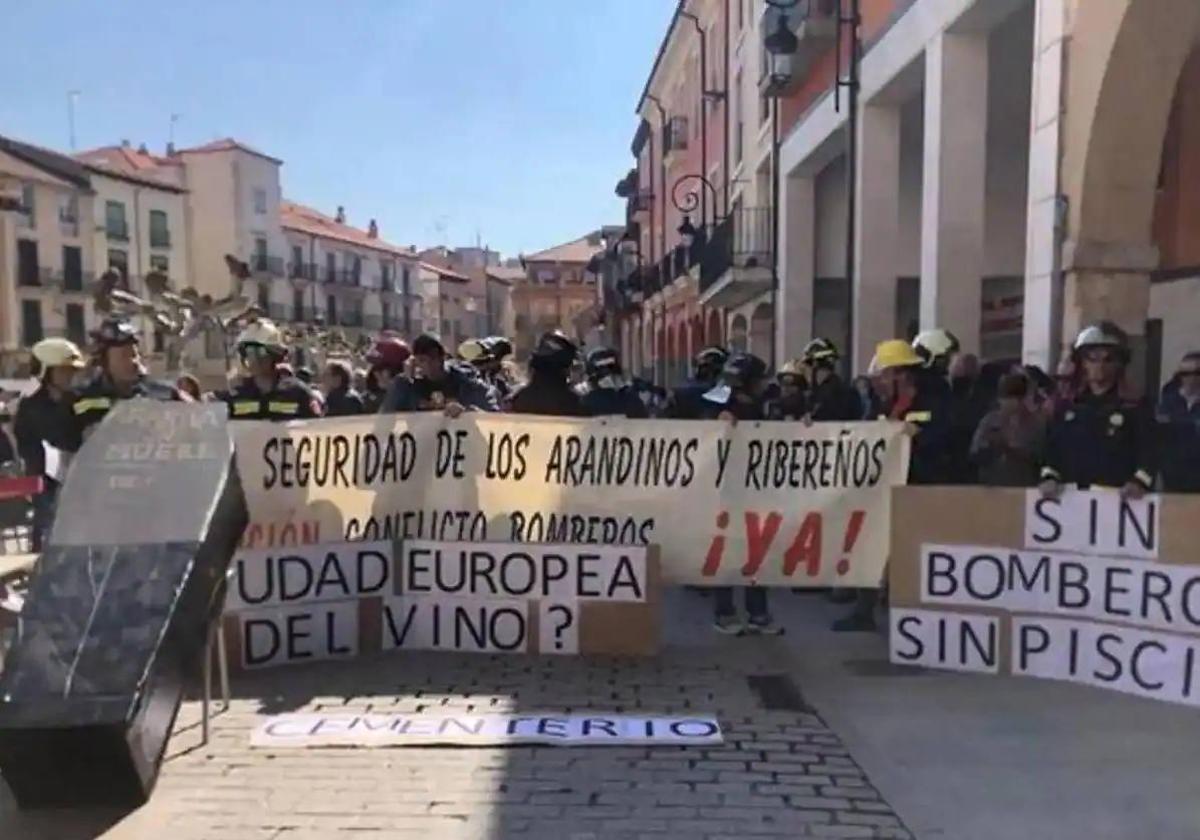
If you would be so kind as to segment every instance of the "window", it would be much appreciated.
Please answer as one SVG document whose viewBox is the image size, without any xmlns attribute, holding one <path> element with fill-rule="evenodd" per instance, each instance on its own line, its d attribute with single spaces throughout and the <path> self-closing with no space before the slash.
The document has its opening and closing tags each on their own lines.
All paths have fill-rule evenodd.
<svg viewBox="0 0 1200 840">
<path fill-rule="evenodd" d="M 303 250 L 301 246 L 296 245 L 292 247 L 292 260 L 290 276 L 293 278 L 303 278 L 305 275 L 303 261 Z"/>
<path fill-rule="evenodd" d="M 37 241 L 21 239 L 17 241 L 18 249 L 18 285 L 25 286 L 41 286 Z"/>
<path fill-rule="evenodd" d="M 65 311 L 66 330 L 67 338 L 79 345 L 86 345 L 85 313 L 83 305 L 75 303 L 66 304 Z"/>
<path fill-rule="evenodd" d="M 64 291 L 82 291 L 83 287 L 81 247 L 73 246 L 63 246 L 62 252 Z"/>
<path fill-rule="evenodd" d="M 254 251 L 253 268 L 257 271 L 266 271 L 268 267 L 268 252 L 267 240 L 263 237 L 256 237 L 254 241 Z"/>
<path fill-rule="evenodd" d="M 293 291 L 293 309 L 292 318 L 294 321 L 301 322 L 305 321 L 304 306 L 304 296 L 302 290 L 297 289 Z"/>
<path fill-rule="evenodd" d="M 382 326 L 386 329 L 391 328 L 391 306 L 385 302 L 382 305 Z"/>
<path fill-rule="evenodd" d="M 61 233 L 66 236 L 75 237 L 79 235 L 78 214 L 78 197 L 74 194 L 60 196 L 58 212 Z"/>
<path fill-rule="evenodd" d="M 105 225 L 107 237 L 110 239 L 128 241 L 128 230 L 125 212 L 125 205 L 121 202 L 107 201 L 105 207 Z"/>
<path fill-rule="evenodd" d="M 387 261 L 381 260 L 381 281 L 383 290 L 393 291 L 391 268 L 391 264 Z"/>
<path fill-rule="evenodd" d="M 169 260 L 167 256 L 151 254 L 149 258 L 149 264 L 151 271 L 159 272 L 169 276 Z"/>
<path fill-rule="evenodd" d="M 257 298 L 258 306 L 266 313 L 270 313 L 269 296 L 269 290 L 266 283 L 260 283 L 257 292 Z"/>
<path fill-rule="evenodd" d="M 401 291 L 406 296 L 410 294 L 410 267 L 406 262 L 402 267 L 402 280 Z"/>
<path fill-rule="evenodd" d="M 326 319 L 326 323 L 329 325 L 333 325 L 337 323 L 337 303 L 336 298 L 332 295 L 327 296 Z"/>
<path fill-rule="evenodd" d="M 151 248 L 170 248 L 170 239 L 167 215 L 165 211 L 157 210 L 149 211 L 150 244 Z"/>
<path fill-rule="evenodd" d="M 18 215 L 18 226 L 23 227 L 32 228 L 36 227 L 36 217 L 35 194 L 34 186 L 31 184 L 22 184 L 22 196 L 21 209 Z"/>
<path fill-rule="evenodd" d="M 552 269 L 539 269 L 537 272 L 537 278 L 540 283 L 549 284 L 553 284 L 557 278 L 555 271 Z"/>
<path fill-rule="evenodd" d="M 326 278 L 327 282 L 332 282 L 336 280 L 336 254 L 331 252 L 326 254 Z"/>
<path fill-rule="evenodd" d="M 352 258 L 352 281 L 354 285 L 358 285 L 361 283 L 362 261 L 361 257 L 354 255 Z"/>
<path fill-rule="evenodd" d="M 37 300 L 22 300 L 22 340 L 24 345 L 28 347 L 41 340 L 44 336 L 42 318 L 41 303 Z"/>
<path fill-rule="evenodd" d="M 261 188 L 254 188 L 253 195 L 254 209 L 256 214 L 267 214 L 267 194 L 265 189 Z"/>
</svg>

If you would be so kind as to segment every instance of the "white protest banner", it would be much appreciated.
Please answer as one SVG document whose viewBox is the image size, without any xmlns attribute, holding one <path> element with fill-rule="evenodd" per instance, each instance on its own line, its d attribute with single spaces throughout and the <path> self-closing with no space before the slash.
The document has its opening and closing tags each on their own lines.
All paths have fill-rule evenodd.
<svg viewBox="0 0 1200 840">
<path fill-rule="evenodd" d="M 1071 492 L 1050 501 L 1020 489 L 905 487 L 894 491 L 890 583 L 893 615 L 891 661 L 959 670 L 978 670 L 1076 682 L 1170 702 L 1195 705 L 1200 631 L 1200 561 L 1195 548 L 1196 523 L 1200 520 L 1200 496 L 1159 495 L 1128 503 L 1113 491 Z"/>
<path fill-rule="evenodd" d="M 892 609 L 890 613 L 891 629 L 890 638 L 890 660 L 895 663 L 972 672 L 999 673 L 999 620 L 993 617 L 926 610 Z"/>
<path fill-rule="evenodd" d="M 296 713 L 271 717 L 251 734 L 251 747 L 266 749 L 324 747 L 396 747 L 430 745 L 493 745 L 534 744 L 558 746 L 607 746 L 655 744 L 678 746 L 722 744 L 723 738 L 718 720 L 710 716 L 691 717 L 635 716 L 616 714 L 507 714 L 436 716 L 431 715 L 325 714 Z"/>
<path fill-rule="evenodd" d="M 391 592 L 392 578 L 392 544 L 386 542 L 309 545 L 242 551 L 235 554 L 230 566 L 230 582 L 226 605 L 227 611 L 282 604 L 346 599 Z"/>
<path fill-rule="evenodd" d="M 921 552 L 922 603 L 1072 616 L 1191 634 L 1200 634 L 1200 566 L 1161 563 L 1152 561 L 976 546 L 923 545 Z"/>
<path fill-rule="evenodd" d="M 243 669 L 248 669 L 313 660 L 354 657 L 358 652 L 358 603 L 350 600 L 260 608 L 241 611 L 233 615 L 236 634 L 229 640 L 236 654 L 233 660 Z"/>
<path fill-rule="evenodd" d="M 548 653 L 574 654 L 579 652 L 578 643 L 579 621 L 577 615 L 578 611 L 576 602 L 555 602 L 543 601 L 539 603 L 538 630 L 542 651 Z"/>
<path fill-rule="evenodd" d="M 233 424 L 238 467 L 250 511 L 249 544 L 287 540 L 286 528 L 297 543 L 316 533 L 329 542 L 335 533 L 347 541 L 424 540 L 660 546 L 665 578 L 677 583 L 877 586 L 888 551 L 890 488 L 906 480 L 909 444 L 900 424 L 885 421 L 841 424 L 741 423 L 607 419 L 583 420 L 471 413 L 453 421 L 435 412 L 275 423 L 253 421 Z"/>
<path fill-rule="evenodd" d="M 573 599 L 640 602 L 645 600 L 646 576 L 644 549 L 618 546 L 549 546 L 537 544 L 493 543 L 442 543 L 425 540 L 405 540 L 401 548 L 399 588 L 408 595 L 439 594 L 458 596 Z"/>
<path fill-rule="evenodd" d="M 528 601 L 494 598 L 464 598 L 433 596 L 399 596 L 386 598 L 383 605 L 382 650 L 401 648 L 486 653 L 524 653 L 530 649 L 530 623 Z"/>
<path fill-rule="evenodd" d="M 1159 700 L 1200 707 L 1200 640 L 1164 633 L 1151 632 L 1086 621 L 1074 621 L 1020 615 L 1012 617 L 1012 673 L 1086 684 Z"/>
<path fill-rule="evenodd" d="M 1155 495 L 1138 500 L 1126 500 L 1115 490 L 1068 491 L 1058 498 L 1043 498 L 1037 489 L 1026 490 L 1025 540 L 1024 547 L 1031 549 L 1153 559 L 1158 555 L 1160 501 Z"/>
</svg>

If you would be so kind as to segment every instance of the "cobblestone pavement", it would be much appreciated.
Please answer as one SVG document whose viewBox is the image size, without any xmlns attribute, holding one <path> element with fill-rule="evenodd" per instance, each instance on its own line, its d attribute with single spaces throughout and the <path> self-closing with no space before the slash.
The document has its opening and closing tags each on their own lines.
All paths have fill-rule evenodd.
<svg viewBox="0 0 1200 840">
<path fill-rule="evenodd" d="M 696 595 L 679 595 L 690 600 L 687 619 L 673 624 L 677 636 L 658 659 L 647 662 L 425 654 L 390 655 L 344 663 L 315 665 L 235 677 L 233 706 L 214 720 L 210 744 L 199 748 L 198 703 L 185 704 L 157 789 L 148 805 L 118 823 L 98 814 L 19 815 L 0 802 L 0 838 L 71 840 L 101 836 L 109 840 L 313 840 L 332 837 L 517 838 L 566 840 L 705 839 L 775 836 L 834 838 L 912 838 L 836 736 L 811 709 L 766 709 L 780 700 L 755 691 L 747 677 L 788 672 L 788 647 L 779 639 L 714 639 L 703 625 L 703 603 Z M 265 715 L 294 710 L 365 712 L 541 712 L 579 710 L 717 713 L 727 741 L 719 747 L 313 749 L 250 750 L 249 735 Z"/>
</svg>

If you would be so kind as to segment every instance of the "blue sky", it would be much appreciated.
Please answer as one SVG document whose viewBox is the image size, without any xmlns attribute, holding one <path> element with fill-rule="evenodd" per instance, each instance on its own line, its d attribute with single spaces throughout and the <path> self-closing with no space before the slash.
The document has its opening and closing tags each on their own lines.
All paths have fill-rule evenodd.
<svg viewBox="0 0 1200 840">
<path fill-rule="evenodd" d="M 0 133 L 65 151 L 68 147 L 67 91 L 77 88 L 76 131 L 80 150 L 129 139 L 161 151 L 168 138 L 171 113 L 178 113 L 175 140 L 180 146 L 232 135 L 284 161 L 283 195 L 331 213 L 337 204 L 345 205 L 351 222 L 365 227 L 368 217 L 377 217 L 384 237 L 398 244 L 473 244 L 476 237 L 508 254 L 538 250 L 624 217 L 612 187 L 632 162 L 628 147 L 636 125 L 634 108 L 676 0 L 87 0 L 4 1 L 0 19 L 9 37 L 0 53 Z"/>
</svg>

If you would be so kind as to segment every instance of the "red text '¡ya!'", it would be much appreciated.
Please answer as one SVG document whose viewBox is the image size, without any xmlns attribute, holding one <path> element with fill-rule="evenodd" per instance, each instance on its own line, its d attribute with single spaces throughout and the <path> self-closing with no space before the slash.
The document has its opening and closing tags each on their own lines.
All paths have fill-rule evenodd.
<svg viewBox="0 0 1200 840">
<path fill-rule="evenodd" d="M 817 577 L 821 574 L 822 555 L 823 518 L 821 512 L 810 512 L 804 517 L 783 554 L 782 563 L 782 575 L 793 576 L 801 565 L 807 577 Z M 783 524 L 783 515 L 774 511 L 763 514 L 747 510 L 743 515 L 744 532 L 746 545 L 745 556 L 740 572 L 744 577 L 753 578 L 758 574 L 778 536 Z M 717 533 L 712 537 L 701 573 L 707 577 L 716 576 L 725 558 L 726 533 L 730 520 L 729 512 L 721 511 L 716 518 Z M 844 576 L 850 571 L 850 555 L 861 531 L 866 511 L 856 510 L 851 513 L 842 542 L 842 555 L 836 566 L 837 575 Z"/>
</svg>

